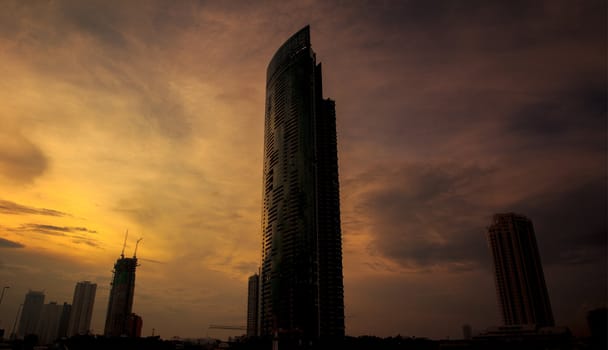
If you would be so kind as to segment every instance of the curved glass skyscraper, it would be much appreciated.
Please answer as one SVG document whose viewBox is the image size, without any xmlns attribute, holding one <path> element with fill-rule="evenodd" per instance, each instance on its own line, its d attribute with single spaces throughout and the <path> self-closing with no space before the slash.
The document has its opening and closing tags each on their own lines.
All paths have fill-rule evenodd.
<svg viewBox="0 0 608 350">
<path fill-rule="evenodd" d="M 260 318 L 259 327 L 261 335 L 277 334 L 281 337 L 296 339 L 313 339 L 344 336 L 344 313 L 340 217 L 335 108 L 334 101 L 322 98 L 321 64 L 317 65 L 315 55 L 311 47 L 309 26 L 295 34 L 280 47 L 270 62 L 267 72 L 263 178 L 262 257 L 260 276 Z"/>
<path fill-rule="evenodd" d="M 496 288 L 500 307 L 505 325 L 534 324 L 538 326 L 555 326 L 551 307 L 532 221 L 525 216 L 512 213 L 494 214 L 493 222 L 488 228 L 488 239 L 494 261 Z"/>
</svg>

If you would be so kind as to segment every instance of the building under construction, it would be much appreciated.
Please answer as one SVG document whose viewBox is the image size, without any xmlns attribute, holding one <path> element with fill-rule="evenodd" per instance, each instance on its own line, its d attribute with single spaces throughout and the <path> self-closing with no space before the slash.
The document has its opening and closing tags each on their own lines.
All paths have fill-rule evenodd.
<svg viewBox="0 0 608 350">
<path fill-rule="evenodd" d="M 125 335 L 129 335 L 129 323 L 132 312 L 132 308 L 134 296 L 136 267 L 138 266 L 136 257 L 137 247 L 141 239 L 137 241 L 135 251 L 132 258 L 124 258 L 124 249 L 126 245 L 126 238 L 120 258 L 116 261 L 113 272 L 113 278 L 111 284 L 111 288 L 105 326 L 104 335 L 112 337 Z"/>
</svg>

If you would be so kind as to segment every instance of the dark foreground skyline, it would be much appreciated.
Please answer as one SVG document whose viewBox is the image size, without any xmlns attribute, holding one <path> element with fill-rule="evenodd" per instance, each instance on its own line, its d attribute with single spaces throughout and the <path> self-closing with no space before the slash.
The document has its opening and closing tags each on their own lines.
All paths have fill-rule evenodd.
<svg viewBox="0 0 608 350">
<path fill-rule="evenodd" d="M 92 327 L 99 334 L 104 326 L 112 267 L 126 228 L 145 237 L 147 244 L 140 251 L 135 309 L 145 320 L 143 334 L 193 336 L 220 331 L 207 330 L 209 324 L 243 324 L 246 306 L 246 279 L 259 265 L 261 175 L 265 68 L 277 47 L 292 33 L 310 23 L 315 47 L 330 70 L 324 75 L 324 92 L 337 102 L 344 264 L 346 334 L 411 335 L 439 338 L 459 336 L 465 322 L 477 330 L 500 323 L 485 233 L 493 213 L 514 211 L 533 219 L 556 324 L 584 332 L 586 311 L 606 303 L 606 3 L 601 1 L 474 2 L 350 2 L 346 4 L 320 2 L 217 3 L 149 1 L 144 4 L 52 1 L 36 3 L 4 0 L 0 5 L 0 96 L 0 283 L 11 286 L 0 306 L 0 324 L 10 326 L 27 290 L 44 290 L 55 300 L 71 300 L 74 282 L 87 279 L 98 285 Z"/>
</svg>

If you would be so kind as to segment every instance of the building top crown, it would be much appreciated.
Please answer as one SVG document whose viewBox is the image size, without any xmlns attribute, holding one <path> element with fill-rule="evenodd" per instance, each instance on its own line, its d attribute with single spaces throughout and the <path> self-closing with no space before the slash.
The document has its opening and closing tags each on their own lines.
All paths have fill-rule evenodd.
<svg viewBox="0 0 608 350">
<path fill-rule="evenodd" d="M 303 50 L 311 48 L 310 35 L 310 26 L 308 25 L 303 28 L 291 36 L 276 52 L 270 62 L 267 69 L 267 82 L 269 82 L 278 70 L 288 61 L 298 53 Z"/>
</svg>

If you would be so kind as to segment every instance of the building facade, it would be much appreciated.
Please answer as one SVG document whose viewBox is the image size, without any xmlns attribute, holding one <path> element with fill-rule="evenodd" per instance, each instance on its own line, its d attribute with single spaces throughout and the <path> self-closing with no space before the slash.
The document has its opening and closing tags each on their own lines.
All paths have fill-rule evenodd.
<svg viewBox="0 0 608 350">
<path fill-rule="evenodd" d="M 128 318 L 126 330 L 126 334 L 128 337 L 135 338 L 140 338 L 143 326 L 143 321 L 142 317 L 134 313 L 132 313 Z"/>
<path fill-rule="evenodd" d="M 132 313 L 132 309 L 135 286 L 135 275 L 137 264 L 137 257 L 125 258 L 123 254 L 116 262 L 114 267 L 113 276 L 109 298 L 108 308 L 105 325 L 104 335 L 114 337 L 128 334 L 129 319 Z"/>
<path fill-rule="evenodd" d="M 58 332 L 58 338 L 66 337 L 70 336 L 68 334 L 68 330 L 71 312 L 71 305 L 66 302 L 63 303 L 61 314 Z"/>
<path fill-rule="evenodd" d="M 68 336 L 78 335 L 85 335 L 89 333 L 97 285 L 88 281 L 77 282 L 75 287 L 69 323 L 68 330 Z"/>
<path fill-rule="evenodd" d="M 263 336 L 274 335 L 301 340 L 344 336 L 344 312 L 341 239 L 335 108 L 334 101 L 323 99 L 321 65 L 316 63 L 316 56 L 311 46 L 309 26 L 295 34 L 281 46 L 270 61 L 267 71 L 263 175 L 262 254 L 260 273 L 259 333 Z"/>
<path fill-rule="evenodd" d="M 520 325 L 554 326 L 554 321 L 533 226 L 531 220 L 524 216 L 512 213 L 494 215 L 492 224 L 488 227 L 488 241 L 494 261 L 496 289 L 500 308 L 505 326 Z"/>
<path fill-rule="evenodd" d="M 249 337 L 258 336 L 258 302 L 259 280 L 259 274 L 255 274 L 250 276 L 248 280 L 248 293 L 247 316 L 247 336 Z"/>
<path fill-rule="evenodd" d="M 27 335 L 32 334 L 36 334 L 41 312 L 44 304 L 45 294 L 41 291 L 30 291 L 26 295 L 22 310 L 16 337 L 22 338 Z"/>
<path fill-rule="evenodd" d="M 59 336 L 59 329 L 64 306 L 60 305 L 55 302 L 51 302 L 48 304 L 44 304 L 41 310 L 39 321 L 35 332 L 39 338 L 39 344 L 44 345 L 53 343 Z"/>
</svg>

